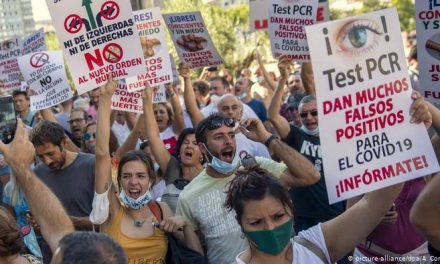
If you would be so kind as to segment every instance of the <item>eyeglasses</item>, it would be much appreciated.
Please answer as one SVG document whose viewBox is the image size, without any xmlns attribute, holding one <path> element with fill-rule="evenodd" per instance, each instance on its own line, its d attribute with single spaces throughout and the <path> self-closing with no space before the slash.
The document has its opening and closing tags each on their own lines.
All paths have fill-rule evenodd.
<svg viewBox="0 0 440 264">
<path fill-rule="evenodd" d="M 314 111 L 302 112 L 300 113 L 300 117 L 303 118 L 307 118 L 309 113 L 314 117 L 315 117 L 319 114 L 318 113 L 316 110 L 312 110 Z"/>
<path fill-rule="evenodd" d="M 71 124 L 72 124 L 76 122 L 77 123 L 79 123 L 85 120 L 84 118 L 79 118 L 77 119 L 72 119 L 68 121 L 70 125 Z"/>
<path fill-rule="evenodd" d="M 96 137 L 96 133 L 86 133 L 84 134 L 83 135 L 83 139 L 86 140 L 90 140 L 93 136 L 94 140 Z"/>
</svg>

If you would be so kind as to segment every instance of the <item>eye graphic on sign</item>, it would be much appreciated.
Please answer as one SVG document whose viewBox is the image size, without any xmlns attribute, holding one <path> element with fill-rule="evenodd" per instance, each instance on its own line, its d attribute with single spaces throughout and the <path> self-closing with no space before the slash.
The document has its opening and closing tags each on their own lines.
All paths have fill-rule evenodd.
<svg viewBox="0 0 440 264">
<path fill-rule="evenodd" d="M 337 35 L 336 42 L 337 47 L 339 52 L 345 53 L 351 56 L 357 56 L 373 50 L 378 43 L 378 37 L 382 34 L 378 25 L 372 20 L 363 19 L 361 20 L 349 21 L 340 29 Z"/>
</svg>

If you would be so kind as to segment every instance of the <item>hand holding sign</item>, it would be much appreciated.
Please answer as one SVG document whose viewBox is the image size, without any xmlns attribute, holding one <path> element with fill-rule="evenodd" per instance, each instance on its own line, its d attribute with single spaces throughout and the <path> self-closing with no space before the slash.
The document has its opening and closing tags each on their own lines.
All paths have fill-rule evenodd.
<svg viewBox="0 0 440 264">
<path fill-rule="evenodd" d="M 100 86 L 100 97 L 104 97 L 110 99 L 111 99 L 118 86 L 118 81 L 114 80 L 112 76 L 112 74 L 108 74 L 108 82 L 104 85 Z"/>
<path fill-rule="evenodd" d="M 289 68 L 293 61 L 286 56 L 281 56 L 279 59 L 278 68 L 280 72 L 280 79 L 285 80 L 287 80 L 289 72 Z"/>
<path fill-rule="evenodd" d="M 187 64 L 183 63 L 179 63 L 179 66 L 178 71 L 181 77 L 185 79 L 188 78 L 190 78 L 191 74 L 191 70 Z"/>
<path fill-rule="evenodd" d="M 148 87 L 144 89 L 142 93 L 142 97 L 143 99 L 144 105 L 147 103 L 152 103 L 153 101 L 153 97 L 155 93 L 159 90 L 159 87 Z"/>
<path fill-rule="evenodd" d="M 411 96 L 414 101 L 412 105 L 411 104 L 411 108 L 410 115 L 411 113 L 411 118 L 410 122 L 413 123 L 424 123 L 426 128 L 429 128 L 432 124 L 432 116 L 430 112 L 429 111 L 428 106 L 424 99 L 417 91 L 413 92 Z"/>
</svg>

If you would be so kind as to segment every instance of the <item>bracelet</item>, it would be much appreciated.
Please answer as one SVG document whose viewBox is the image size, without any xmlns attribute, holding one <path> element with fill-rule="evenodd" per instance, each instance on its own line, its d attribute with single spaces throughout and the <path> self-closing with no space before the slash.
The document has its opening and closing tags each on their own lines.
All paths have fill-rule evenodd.
<svg viewBox="0 0 440 264">
<path fill-rule="evenodd" d="M 264 144 L 268 149 L 273 140 L 277 139 L 277 136 L 276 136 L 272 134 L 264 143 Z"/>
</svg>

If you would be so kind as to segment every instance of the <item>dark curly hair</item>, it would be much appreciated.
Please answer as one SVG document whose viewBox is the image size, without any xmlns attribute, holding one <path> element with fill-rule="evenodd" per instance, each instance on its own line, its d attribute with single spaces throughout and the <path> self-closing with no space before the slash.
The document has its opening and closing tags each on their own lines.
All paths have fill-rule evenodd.
<svg viewBox="0 0 440 264">
<path fill-rule="evenodd" d="M 50 143 L 56 146 L 61 146 L 63 141 L 66 137 L 64 132 L 64 128 L 59 124 L 54 122 L 48 121 L 42 121 L 37 123 L 35 127 L 32 130 L 30 136 L 31 143 L 35 146 L 41 146 L 47 143 Z"/>
<path fill-rule="evenodd" d="M 246 203 L 250 201 L 262 201 L 266 195 L 269 195 L 280 201 L 286 210 L 286 212 L 293 215 L 294 213 L 294 206 L 285 188 L 281 184 L 278 179 L 273 176 L 272 174 L 258 166 L 255 166 L 246 170 L 239 170 L 233 180 L 229 184 L 226 192 L 227 194 L 226 200 L 224 205 L 228 211 L 234 210 L 236 213 L 236 219 L 241 226 L 241 220 Z"/>
<path fill-rule="evenodd" d="M 101 264 L 123 264 L 128 263 L 122 247 L 107 235 L 100 233 L 77 231 L 64 236 L 61 240 L 59 244 L 62 254 L 62 264 L 86 264 L 90 263 Z"/>
<path fill-rule="evenodd" d="M 14 218 L 7 210 L 7 209 L 0 205 L 0 258 L 5 258 L 19 253 L 23 250 L 24 246 L 22 235 L 19 228 L 16 223 Z"/>
</svg>

